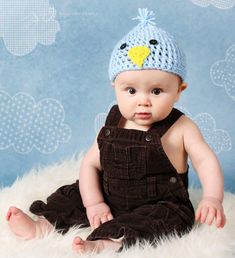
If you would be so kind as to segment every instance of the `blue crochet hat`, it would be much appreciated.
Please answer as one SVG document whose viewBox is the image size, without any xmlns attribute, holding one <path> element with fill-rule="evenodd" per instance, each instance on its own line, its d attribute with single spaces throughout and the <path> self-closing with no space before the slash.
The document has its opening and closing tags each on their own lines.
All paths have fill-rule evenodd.
<svg viewBox="0 0 235 258">
<path fill-rule="evenodd" d="M 156 27 L 154 20 L 155 20 L 153 12 L 146 9 L 139 9 L 139 16 L 132 19 L 137 19 L 141 22 L 135 27 L 122 39 L 118 42 L 113 51 L 111 57 L 109 67 L 109 77 L 111 81 L 114 81 L 117 75 L 122 72 L 131 70 L 156 69 L 172 73 L 178 75 L 184 81 L 186 73 L 186 62 L 184 54 L 177 44 L 173 37 L 168 33 L 160 28 Z"/>
</svg>

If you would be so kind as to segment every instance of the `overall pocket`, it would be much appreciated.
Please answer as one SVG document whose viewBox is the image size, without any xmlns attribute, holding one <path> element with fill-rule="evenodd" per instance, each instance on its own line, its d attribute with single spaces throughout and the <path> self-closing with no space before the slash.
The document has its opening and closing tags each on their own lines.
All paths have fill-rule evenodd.
<svg viewBox="0 0 235 258">
<path fill-rule="evenodd" d="M 129 179 L 128 172 L 128 161 L 127 148 L 124 146 L 120 146 L 109 142 L 105 142 L 102 146 L 100 150 L 101 160 L 101 164 L 105 174 L 108 178 L 123 179 Z"/>
<path fill-rule="evenodd" d="M 147 150 L 146 146 L 131 146 L 127 148 L 128 156 L 128 167 L 129 179 L 136 180 L 144 178 L 146 175 L 146 166 L 147 154 Z"/>
<path fill-rule="evenodd" d="M 147 150 L 146 146 L 132 146 L 120 145 L 109 142 L 105 142 L 100 148 L 101 162 L 102 167 L 107 177 L 112 178 L 118 179 L 137 180 L 144 178 L 146 175 L 146 170 Z"/>
</svg>

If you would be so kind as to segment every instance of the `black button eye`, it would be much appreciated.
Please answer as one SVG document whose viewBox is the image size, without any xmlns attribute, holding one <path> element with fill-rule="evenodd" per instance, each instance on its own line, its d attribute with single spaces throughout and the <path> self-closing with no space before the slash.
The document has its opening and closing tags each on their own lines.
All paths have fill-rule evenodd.
<svg viewBox="0 0 235 258">
<path fill-rule="evenodd" d="M 157 45 L 158 43 L 158 41 L 154 39 L 150 40 L 149 43 L 153 45 Z"/>
<path fill-rule="evenodd" d="M 127 44 L 125 43 L 121 45 L 120 48 L 121 49 L 122 49 L 126 48 Z"/>
</svg>

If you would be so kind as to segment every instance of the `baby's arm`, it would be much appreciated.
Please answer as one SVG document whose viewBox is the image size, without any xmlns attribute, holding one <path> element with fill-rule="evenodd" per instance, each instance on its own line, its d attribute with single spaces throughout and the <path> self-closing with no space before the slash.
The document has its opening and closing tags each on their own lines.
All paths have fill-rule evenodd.
<svg viewBox="0 0 235 258">
<path fill-rule="evenodd" d="M 215 219 L 216 222 L 216 227 L 223 227 L 225 223 L 225 217 L 222 204 L 223 200 L 224 190 L 224 182 L 222 173 L 221 168 L 216 156 L 204 140 L 200 131 L 193 121 L 185 117 L 184 120 L 184 130 L 183 138 L 185 149 L 189 156 L 195 169 L 197 172 L 202 185 L 203 191 L 203 197 L 198 206 L 195 219 L 205 224 L 206 219 L 209 225 L 211 225 Z"/>
<path fill-rule="evenodd" d="M 86 209 L 87 216 L 90 224 L 93 229 L 96 228 L 101 224 L 113 218 L 109 207 L 104 201 L 101 189 L 99 173 L 101 169 L 99 153 L 97 142 L 96 140 L 85 156 L 83 160 L 80 168 L 79 185 L 81 195 L 83 202 L 83 204 Z"/>
</svg>

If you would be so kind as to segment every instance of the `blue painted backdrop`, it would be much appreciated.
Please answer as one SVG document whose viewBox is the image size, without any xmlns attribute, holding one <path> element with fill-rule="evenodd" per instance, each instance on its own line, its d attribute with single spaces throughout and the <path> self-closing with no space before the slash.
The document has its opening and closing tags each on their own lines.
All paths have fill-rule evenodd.
<svg viewBox="0 0 235 258">
<path fill-rule="evenodd" d="M 174 35 L 185 50 L 188 66 L 187 81 L 189 86 L 177 105 L 198 124 L 206 140 L 217 154 L 224 172 L 226 189 L 235 192 L 235 163 L 233 146 L 235 141 L 235 36 L 235 0 L 229 0 L 127 0 L 93 0 L 89 1 L 83 0 L 0 0 L 0 161 L 0 178 L 1 186 L 10 185 L 19 176 L 38 166 L 46 166 L 70 157 L 89 147 L 104 120 L 107 111 L 115 100 L 114 94 L 108 78 L 108 65 L 111 52 L 115 44 L 119 40 L 137 24 L 132 18 L 137 16 L 137 7 L 145 7 L 155 12 L 156 24 Z M 197 178 L 191 168 L 190 179 L 192 183 L 198 184 Z"/>
</svg>

